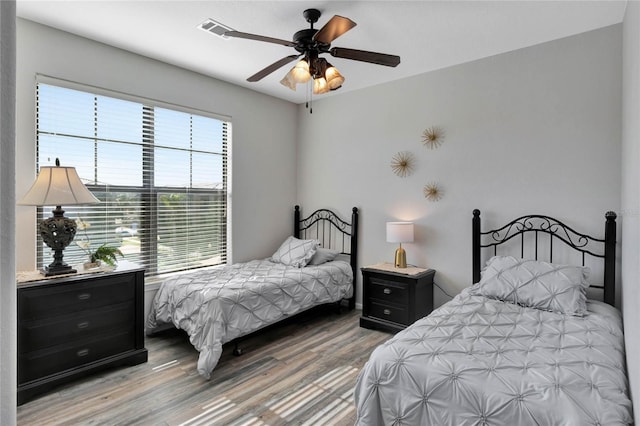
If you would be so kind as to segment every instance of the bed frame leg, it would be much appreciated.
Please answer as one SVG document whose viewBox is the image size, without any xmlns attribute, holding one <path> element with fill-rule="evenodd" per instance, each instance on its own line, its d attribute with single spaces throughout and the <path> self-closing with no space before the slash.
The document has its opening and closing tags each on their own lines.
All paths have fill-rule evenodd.
<svg viewBox="0 0 640 426">
<path fill-rule="evenodd" d="M 236 342 L 235 345 L 233 352 L 233 355 L 238 356 L 240 356 L 244 354 L 243 349 L 240 348 L 238 342 Z"/>
<path fill-rule="evenodd" d="M 336 312 L 341 315 L 344 313 L 347 313 L 355 308 L 355 300 L 351 299 L 343 299 L 338 302 L 336 302 Z"/>
</svg>

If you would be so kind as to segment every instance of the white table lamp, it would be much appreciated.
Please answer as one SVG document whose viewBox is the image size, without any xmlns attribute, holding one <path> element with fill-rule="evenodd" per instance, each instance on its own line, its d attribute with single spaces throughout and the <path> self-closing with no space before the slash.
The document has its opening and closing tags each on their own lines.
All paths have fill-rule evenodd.
<svg viewBox="0 0 640 426">
<path fill-rule="evenodd" d="M 406 259 L 406 252 L 402 247 L 402 243 L 414 242 L 414 224 L 411 222 L 386 222 L 386 236 L 387 242 L 394 243 L 399 243 L 399 247 L 395 253 L 395 260 L 394 264 L 396 268 L 407 268 Z"/>
</svg>

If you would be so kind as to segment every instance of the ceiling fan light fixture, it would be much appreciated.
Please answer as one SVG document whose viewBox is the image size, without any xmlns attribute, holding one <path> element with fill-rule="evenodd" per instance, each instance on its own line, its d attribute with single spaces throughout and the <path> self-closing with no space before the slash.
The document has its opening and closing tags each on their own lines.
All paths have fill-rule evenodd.
<svg viewBox="0 0 640 426">
<path fill-rule="evenodd" d="M 304 59 L 302 59 L 294 66 L 290 72 L 293 80 L 297 83 L 306 83 L 311 79 L 311 75 L 309 69 L 309 63 Z"/>
<path fill-rule="evenodd" d="M 289 88 L 294 91 L 296 91 L 296 83 L 294 80 L 292 75 L 293 69 L 288 73 L 286 74 L 284 78 L 280 81 L 281 84 Z"/>
<path fill-rule="evenodd" d="M 328 86 L 330 90 L 335 90 L 341 87 L 345 80 L 345 79 L 335 67 L 329 64 L 325 72 L 325 77 Z"/>
<path fill-rule="evenodd" d="M 314 78 L 313 89 L 313 94 L 323 94 L 329 92 L 330 90 L 329 86 L 326 79 L 324 77 Z"/>
<path fill-rule="evenodd" d="M 223 32 L 223 36 L 265 42 L 294 48 L 297 54 L 287 56 L 269 65 L 247 79 L 250 82 L 257 82 L 284 66 L 303 57 L 285 76 L 279 83 L 295 91 L 298 84 L 307 83 L 307 94 L 323 94 L 341 87 L 345 80 L 344 76 L 324 58 L 319 57 L 320 54 L 328 54 L 334 57 L 393 67 L 397 66 L 400 62 L 400 57 L 383 53 L 338 47 L 330 47 L 333 41 L 356 26 L 355 22 L 345 17 L 335 15 L 318 30 L 313 27 L 322 14 L 318 9 L 306 9 L 303 15 L 311 27 L 295 32 L 292 41 L 232 30 Z M 216 23 L 206 22 L 201 25 L 203 30 L 211 31 Z M 308 104 L 311 96 L 307 97 Z"/>
</svg>

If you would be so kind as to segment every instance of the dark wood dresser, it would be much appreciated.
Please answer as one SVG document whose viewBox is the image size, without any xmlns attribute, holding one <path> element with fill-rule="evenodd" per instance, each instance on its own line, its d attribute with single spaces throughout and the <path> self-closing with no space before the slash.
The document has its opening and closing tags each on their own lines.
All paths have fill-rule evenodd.
<svg viewBox="0 0 640 426">
<path fill-rule="evenodd" d="M 21 283 L 17 287 L 18 355 L 17 359 L 18 383 L 17 396 L 18 406 L 59 385 L 109 367 L 140 364 L 147 361 L 147 351 L 144 346 L 144 270 L 129 263 L 118 266 L 114 271 L 85 274 Z"/>
<path fill-rule="evenodd" d="M 383 265 L 378 268 L 374 266 L 362 268 L 363 280 L 363 312 L 360 322 L 361 327 L 379 329 L 396 333 L 405 328 L 417 320 L 429 314 L 433 309 L 433 281 L 436 270 L 431 269 L 409 268 L 398 271 L 390 270 L 393 266 Z"/>
</svg>

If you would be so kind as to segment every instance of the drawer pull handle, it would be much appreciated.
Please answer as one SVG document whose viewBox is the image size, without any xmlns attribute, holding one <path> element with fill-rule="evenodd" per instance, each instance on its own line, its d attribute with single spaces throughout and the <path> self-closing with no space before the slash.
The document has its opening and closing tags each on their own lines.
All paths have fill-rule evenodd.
<svg viewBox="0 0 640 426">
<path fill-rule="evenodd" d="M 78 295 L 78 299 L 81 300 L 89 300 L 91 298 L 91 294 L 89 293 L 82 293 Z"/>
<path fill-rule="evenodd" d="M 388 295 L 392 293 L 391 289 L 387 288 L 384 288 L 383 293 L 387 295 Z"/>
<path fill-rule="evenodd" d="M 86 349 L 82 349 L 78 351 L 77 352 L 77 356 L 80 357 L 84 357 L 88 355 L 89 353 L 89 349 L 84 348 Z"/>
<path fill-rule="evenodd" d="M 77 324 L 78 329 L 84 329 L 88 327 L 89 326 L 89 322 L 88 321 L 84 321 Z"/>
<path fill-rule="evenodd" d="M 389 309 L 384 309 L 383 313 L 386 315 L 390 315 L 391 314 L 391 310 Z"/>
</svg>

